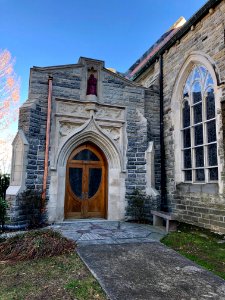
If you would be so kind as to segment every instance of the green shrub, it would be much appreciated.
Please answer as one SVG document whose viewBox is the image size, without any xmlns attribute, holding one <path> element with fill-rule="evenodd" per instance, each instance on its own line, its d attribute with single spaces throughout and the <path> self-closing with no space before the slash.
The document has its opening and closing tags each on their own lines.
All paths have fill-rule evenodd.
<svg viewBox="0 0 225 300">
<path fill-rule="evenodd" d="M 134 189 L 131 195 L 129 196 L 128 201 L 127 212 L 127 216 L 136 221 L 140 222 L 145 220 L 145 207 L 144 209 L 146 199 L 146 195 L 142 193 L 139 189 Z"/>
<path fill-rule="evenodd" d="M 6 191 L 9 185 L 10 180 L 10 176 L 7 174 L 0 174 L 0 198 L 1 196 L 4 200 L 5 199 L 6 193 Z"/>
<path fill-rule="evenodd" d="M 1 196 L 0 199 L 0 222 L 2 229 L 4 229 L 4 225 L 6 220 L 7 210 L 7 203 Z"/>
<path fill-rule="evenodd" d="M 24 219 L 28 222 L 28 226 L 31 228 L 35 228 L 40 226 L 42 222 L 42 218 L 41 207 L 42 199 L 41 192 L 37 190 L 26 190 L 22 192 L 17 196 L 17 202 L 20 208 L 21 212 L 21 213 L 24 217 Z"/>
</svg>

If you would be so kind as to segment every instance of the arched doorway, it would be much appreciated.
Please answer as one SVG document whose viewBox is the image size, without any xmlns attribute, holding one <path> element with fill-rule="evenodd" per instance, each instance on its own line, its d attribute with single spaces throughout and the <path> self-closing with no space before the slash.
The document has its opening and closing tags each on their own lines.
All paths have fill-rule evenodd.
<svg viewBox="0 0 225 300">
<path fill-rule="evenodd" d="M 66 175 L 65 211 L 65 218 L 105 218 L 107 209 L 106 205 L 107 177 L 107 163 L 103 152 L 96 146 L 90 143 L 86 143 L 81 145 L 72 152 L 67 162 Z"/>
</svg>

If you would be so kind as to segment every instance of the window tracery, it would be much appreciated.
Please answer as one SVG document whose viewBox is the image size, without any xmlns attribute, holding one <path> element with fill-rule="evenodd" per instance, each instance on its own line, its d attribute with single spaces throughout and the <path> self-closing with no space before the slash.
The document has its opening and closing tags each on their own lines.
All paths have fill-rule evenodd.
<svg viewBox="0 0 225 300">
<path fill-rule="evenodd" d="M 184 181 L 187 182 L 197 182 L 201 183 L 208 182 L 213 182 L 218 180 L 217 144 L 216 131 L 215 99 L 214 90 L 214 82 L 208 70 L 202 65 L 195 65 L 189 75 L 185 83 L 183 90 L 182 119 L 182 149 Z"/>
</svg>

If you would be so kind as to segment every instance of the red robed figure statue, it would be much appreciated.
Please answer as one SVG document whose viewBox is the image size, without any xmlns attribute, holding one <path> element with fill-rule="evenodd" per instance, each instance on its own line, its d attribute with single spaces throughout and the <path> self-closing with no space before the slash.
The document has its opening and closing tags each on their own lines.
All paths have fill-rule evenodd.
<svg viewBox="0 0 225 300">
<path fill-rule="evenodd" d="M 97 79 L 93 76 L 95 75 L 91 74 L 88 80 L 87 85 L 87 95 L 96 95 L 97 97 Z"/>
</svg>

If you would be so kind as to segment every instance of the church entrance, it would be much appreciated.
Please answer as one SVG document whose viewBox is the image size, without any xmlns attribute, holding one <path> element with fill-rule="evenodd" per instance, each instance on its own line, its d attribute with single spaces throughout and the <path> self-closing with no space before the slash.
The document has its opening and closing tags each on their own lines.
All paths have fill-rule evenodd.
<svg viewBox="0 0 225 300">
<path fill-rule="evenodd" d="M 65 210 L 65 218 L 105 218 L 107 209 L 106 205 L 107 177 L 107 163 L 104 155 L 98 147 L 90 143 L 85 143 L 74 150 L 70 156 L 67 163 L 66 178 Z"/>
</svg>

